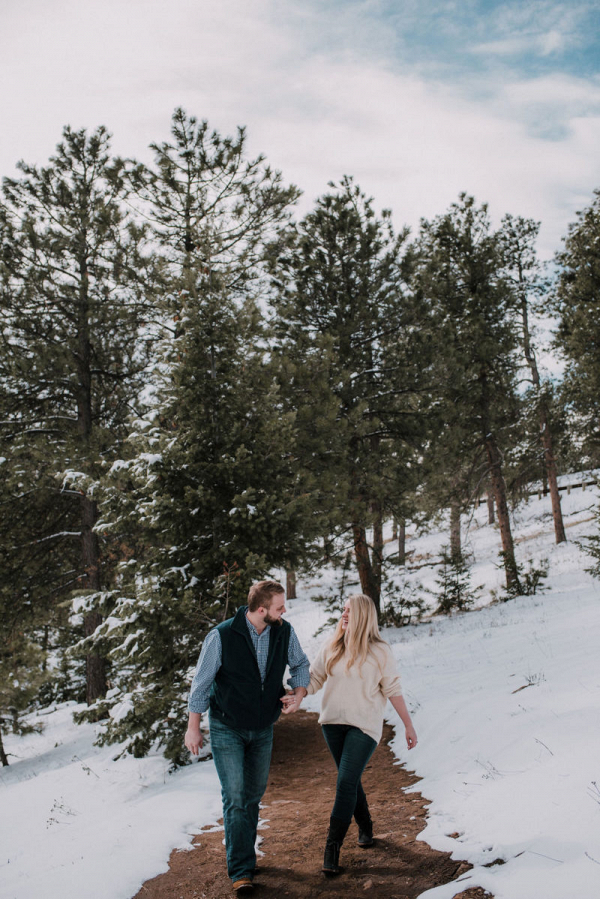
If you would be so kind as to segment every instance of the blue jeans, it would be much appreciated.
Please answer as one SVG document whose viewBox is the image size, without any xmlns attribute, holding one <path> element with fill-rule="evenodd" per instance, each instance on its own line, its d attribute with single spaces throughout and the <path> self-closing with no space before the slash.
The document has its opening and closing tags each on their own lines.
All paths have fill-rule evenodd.
<svg viewBox="0 0 600 899">
<path fill-rule="evenodd" d="M 214 717 L 210 716 L 211 747 L 216 769 L 221 783 L 228 876 L 234 881 L 245 876 L 252 878 L 256 862 L 255 845 L 260 801 L 266 789 L 271 757 L 273 734 L 273 725 L 260 730 L 244 730 L 230 728 Z"/>
<path fill-rule="evenodd" d="M 373 739 L 358 728 L 350 725 L 324 724 L 322 728 L 324 737 L 338 770 L 335 801 L 331 815 L 347 824 L 351 822 L 354 814 L 368 809 L 366 797 L 361 781 L 362 774 L 377 745 Z"/>
</svg>

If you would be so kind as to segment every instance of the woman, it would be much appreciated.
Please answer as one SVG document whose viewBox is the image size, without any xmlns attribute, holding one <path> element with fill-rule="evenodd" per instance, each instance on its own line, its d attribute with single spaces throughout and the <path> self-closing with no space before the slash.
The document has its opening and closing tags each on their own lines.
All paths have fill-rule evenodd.
<svg viewBox="0 0 600 899">
<path fill-rule="evenodd" d="M 391 649 L 379 634 L 376 609 L 372 600 L 364 594 L 355 594 L 348 598 L 333 638 L 325 642 L 310 670 L 309 695 L 324 687 L 321 713 L 319 719 L 326 742 L 338 769 L 336 796 L 330 819 L 322 870 L 329 875 L 340 874 L 339 859 L 340 849 L 353 816 L 359 827 L 358 845 L 365 848 L 373 844 L 373 827 L 366 796 L 361 783 L 361 776 L 381 737 L 386 703 L 389 699 L 405 726 L 407 746 L 411 750 L 418 741 L 400 687 L 400 683 Z M 289 695 L 283 699 L 286 712 L 296 711 L 302 698 Z"/>
</svg>

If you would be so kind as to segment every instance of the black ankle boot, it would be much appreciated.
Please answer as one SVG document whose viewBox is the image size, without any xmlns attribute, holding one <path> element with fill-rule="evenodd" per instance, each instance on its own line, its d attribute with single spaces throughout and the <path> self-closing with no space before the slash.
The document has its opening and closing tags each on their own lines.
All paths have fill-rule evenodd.
<svg viewBox="0 0 600 899">
<path fill-rule="evenodd" d="M 359 825 L 358 846 L 362 848 L 367 848 L 373 846 L 374 842 L 372 821 L 369 820 L 368 824 Z"/>
<path fill-rule="evenodd" d="M 374 844 L 373 833 L 373 825 L 368 806 L 365 802 L 359 809 L 358 805 L 354 813 L 354 817 L 357 823 L 359 829 L 358 840 L 359 847 L 364 848 L 370 847 Z"/>
<path fill-rule="evenodd" d="M 324 860 L 322 869 L 325 874 L 330 875 L 336 875 L 340 874 L 342 870 L 339 865 L 340 850 L 349 826 L 350 825 L 336 818 L 331 816 L 324 855 Z"/>
</svg>

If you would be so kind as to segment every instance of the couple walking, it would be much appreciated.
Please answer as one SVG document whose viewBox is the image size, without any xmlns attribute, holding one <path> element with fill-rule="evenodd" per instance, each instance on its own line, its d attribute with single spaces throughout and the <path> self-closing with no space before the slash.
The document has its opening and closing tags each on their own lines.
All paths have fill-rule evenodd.
<svg viewBox="0 0 600 899">
<path fill-rule="evenodd" d="M 195 755 L 202 746 L 201 716 L 208 708 L 213 759 L 221 784 L 228 874 L 237 893 L 251 892 L 256 865 L 255 845 L 260 803 L 266 788 L 272 749 L 273 725 L 282 710 L 286 715 L 297 711 L 305 695 L 324 689 L 320 718 L 324 737 L 338 769 L 336 795 L 325 845 L 323 871 L 327 875 L 338 875 L 340 849 L 353 816 L 359 827 L 358 844 L 364 848 L 373 845 L 373 826 L 360 778 L 381 737 L 386 700 L 390 701 L 404 724 L 408 749 L 415 747 L 417 739 L 400 687 L 400 683 L 390 647 L 379 635 L 376 609 L 371 599 L 359 593 L 349 597 L 333 637 L 326 639 L 311 667 L 290 624 L 282 618 L 285 611 L 284 588 L 276 581 L 261 581 L 250 588 L 247 606 L 240 608 L 235 616 L 214 628 L 205 638 L 189 697 L 189 721 L 184 745 Z M 282 684 L 287 665 L 290 671 L 287 693 Z"/>
</svg>

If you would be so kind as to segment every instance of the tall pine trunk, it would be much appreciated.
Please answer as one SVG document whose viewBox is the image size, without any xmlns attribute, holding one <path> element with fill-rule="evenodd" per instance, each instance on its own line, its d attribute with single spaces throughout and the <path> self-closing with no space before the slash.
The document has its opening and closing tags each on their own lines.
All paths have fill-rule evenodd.
<svg viewBox="0 0 600 899">
<path fill-rule="evenodd" d="M 1 727 L 0 730 L 0 761 L 2 764 L 2 766 L 8 766 L 9 764 L 8 758 L 5 751 L 3 743 Z"/>
<path fill-rule="evenodd" d="M 493 492 L 495 500 L 502 545 L 507 589 L 519 591 L 519 585 L 511 526 L 506 493 L 506 487 L 502 469 L 501 455 L 498 449 L 494 436 L 490 432 L 486 436 L 485 445 L 490 471 Z"/>
<path fill-rule="evenodd" d="M 461 519 L 460 506 L 457 501 L 453 501 L 450 508 L 450 548 L 451 556 L 455 558 L 461 556 Z"/>
<path fill-rule="evenodd" d="M 488 524 L 495 524 L 495 510 L 493 490 L 489 487 L 488 487 L 486 496 L 487 498 L 488 520 Z"/>
<path fill-rule="evenodd" d="M 507 589 L 519 593 L 520 589 L 507 498 L 506 486 L 503 474 L 502 463 L 502 457 L 490 424 L 490 412 L 487 375 L 486 371 L 482 370 L 479 377 L 481 388 L 481 415 L 483 427 L 483 443 L 485 447 L 500 531 Z"/>
<path fill-rule="evenodd" d="M 366 529 L 360 523 L 355 521 L 352 526 L 354 541 L 354 550 L 361 587 L 362 592 L 371 598 L 375 604 L 378 614 L 380 610 L 380 590 L 372 566 L 366 536 Z"/>
<path fill-rule="evenodd" d="M 383 528 L 382 507 L 380 502 L 376 501 L 373 504 L 374 517 L 373 532 L 372 561 L 373 574 L 378 587 L 379 593 L 381 589 L 384 544 L 383 533 Z"/>
<path fill-rule="evenodd" d="M 297 599 L 296 588 L 296 575 L 295 571 L 291 568 L 286 568 L 286 593 L 287 599 Z"/>
<path fill-rule="evenodd" d="M 540 410 L 540 422 L 541 438 L 544 449 L 544 455 L 553 516 L 556 543 L 566 542 L 566 538 L 562 513 L 556 463 L 554 454 L 552 437 L 548 423 L 548 410 L 543 400 Z"/>
<path fill-rule="evenodd" d="M 87 258 L 83 257 L 80 262 L 80 277 L 78 323 L 78 358 L 79 380 L 78 411 L 78 431 L 85 452 L 89 447 L 93 424 L 92 409 L 92 389 L 90 323 Z M 97 592 L 101 587 L 99 548 L 97 536 L 94 531 L 97 518 L 97 507 L 94 501 L 84 495 L 81 500 L 80 522 L 81 527 L 82 565 L 85 575 L 85 590 Z M 106 675 L 106 661 L 96 651 L 86 655 L 86 700 L 88 705 L 105 696 L 107 688 Z M 90 610 L 84 614 L 84 633 L 87 638 L 93 634 L 102 621 L 102 617 L 98 611 Z M 85 234 L 81 244 L 85 245 Z"/>
<path fill-rule="evenodd" d="M 404 518 L 399 521 L 398 542 L 398 560 L 400 566 L 406 566 L 406 521 Z"/>
<path fill-rule="evenodd" d="M 82 529 L 82 559 L 86 577 L 86 588 L 95 592 L 100 590 L 99 550 L 97 537 L 93 529 L 97 519 L 97 507 L 95 502 L 84 496 L 81 501 L 82 505 L 81 517 Z M 89 705 L 105 695 L 107 687 L 106 678 L 106 660 L 96 652 L 86 654 L 86 700 Z M 98 611 L 92 610 L 86 613 L 84 617 L 84 631 L 85 637 L 91 636 L 102 622 L 102 616 Z"/>
<path fill-rule="evenodd" d="M 544 451 L 544 461 L 550 494 L 555 536 L 556 544 L 566 541 L 558 483 L 556 462 L 553 449 L 553 440 L 549 423 L 549 409 L 546 399 L 541 395 L 538 410 L 538 415 L 540 431 L 540 438 Z M 534 350 L 532 346 L 528 318 L 528 309 L 527 298 L 524 286 L 524 275 L 521 263 L 519 262 L 518 271 L 523 331 L 523 344 L 524 352 L 531 374 L 533 385 L 536 391 L 540 392 L 541 381 Z"/>
</svg>

